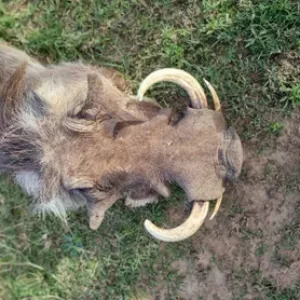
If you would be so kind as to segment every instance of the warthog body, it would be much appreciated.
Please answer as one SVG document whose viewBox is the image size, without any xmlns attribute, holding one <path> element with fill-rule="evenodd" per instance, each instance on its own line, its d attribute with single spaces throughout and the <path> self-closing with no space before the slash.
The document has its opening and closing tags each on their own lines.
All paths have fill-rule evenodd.
<svg viewBox="0 0 300 300">
<path fill-rule="evenodd" d="M 224 179 L 232 179 L 237 177 L 241 171 L 242 155 L 240 141 L 233 129 L 227 129 L 222 113 L 206 109 L 198 109 L 188 108 L 176 124 L 169 124 L 171 109 L 163 109 L 157 104 L 147 101 L 138 102 L 130 93 L 122 76 L 113 70 L 75 63 L 45 66 L 18 50 L 0 43 L 0 171 L 12 175 L 16 181 L 34 200 L 35 210 L 42 212 L 51 211 L 65 219 L 67 210 L 76 208 L 81 205 L 86 205 L 90 216 L 90 226 L 95 229 L 100 225 L 106 211 L 116 200 L 125 198 L 128 205 L 142 205 L 154 201 L 159 194 L 167 198 L 170 193 L 168 186 L 170 182 L 177 182 L 185 191 L 190 201 L 208 201 L 220 197 L 224 191 Z"/>
</svg>

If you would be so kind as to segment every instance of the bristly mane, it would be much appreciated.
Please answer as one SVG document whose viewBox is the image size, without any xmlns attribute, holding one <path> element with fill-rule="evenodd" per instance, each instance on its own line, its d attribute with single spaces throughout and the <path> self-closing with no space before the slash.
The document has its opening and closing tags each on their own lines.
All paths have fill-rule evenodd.
<svg viewBox="0 0 300 300">
<path fill-rule="evenodd" d="M 34 132 L 30 126 L 25 126 L 20 121 L 22 120 L 21 115 L 25 116 L 26 111 L 30 111 L 35 117 L 41 116 L 42 112 L 41 108 L 42 104 L 40 100 L 35 93 L 29 90 L 25 80 L 26 64 L 22 63 L 13 74 L 2 86 L 0 93 L 0 171 L 9 173 L 16 172 L 20 170 L 32 170 L 37 171 L 39 168 L 39 163 L 41 156 L 41 150 L 38 144 L 39 139 L 36 132 Z"/>
<path fill-rule="evenodd" d="M 48 136 L 43 130 L 43 119 L 48 111 L 47 104 L 33 91 L 29 87 L 26 81 L 26 64 L 22 63 L 15 71 L 6 82 L 1 85 L 0 94 L 0 171 L 12 175 L 28 194 L 34 197 L 35 201 L 35 211 L 39 212 L 43 214 L 47 211 L 51 210 L 54 214 L 64 219 L 66 218 L 66 210 L 73 202 L 69 199 L 68 194 L 61 185 L 59 178 L 53 169 L 43 161 L 43 141 Z"/>
</svg>

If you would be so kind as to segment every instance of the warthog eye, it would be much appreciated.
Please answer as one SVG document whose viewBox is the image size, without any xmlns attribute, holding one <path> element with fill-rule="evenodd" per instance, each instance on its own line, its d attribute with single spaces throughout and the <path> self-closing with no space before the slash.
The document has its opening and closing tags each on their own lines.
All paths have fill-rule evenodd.
<svg viewBox="0 0 300 300">
<path fill-rule="evenodd" d="M 78 189 L 74 189 L 77 191 L 84 194 L 87 193 L 91 192 L 93 188 L 80 188 Z"/>
</svg>

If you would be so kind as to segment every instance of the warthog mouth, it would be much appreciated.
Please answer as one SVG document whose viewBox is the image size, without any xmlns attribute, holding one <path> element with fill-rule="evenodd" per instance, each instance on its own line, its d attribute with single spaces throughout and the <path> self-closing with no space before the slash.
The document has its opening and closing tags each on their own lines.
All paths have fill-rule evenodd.
<svg viewBox="0 0 300 300">
<path fill-rule="evenodd" d="M 188 94 L 191 100 L 192 108 L 197 109 L 207 108 L 207 99 L 202 87 L 196 79 L 186 72 L 182 70 L 168 68 L 159 70 L 152 73 L 144 79 L 139 88 L 137 95 L 137 100 L 142 101 L 144 95 L 150 86 L 161 81 L 165 81 L 175 83 L 184 89 Z M 188 238 L 199 230 L 207 216 L 209 208 L 209 201 L 201 201 L 201 199 L 194 199 L 192 209 L 190 214 L 186 221 L 177 227 L 172 229 L 163 229 L 156 226 L 149 220 L 145 220 L 144 225 L 147 231 L 154 237 L 159 240 L 167 242 L 177 242 Z M 220 111 L 221 107 L 218 95 L 212 85 L 208 81 L 204 79 L 204 81 L 208 88 L 212 96 L 215 111 Z M 214 210 L 209 220 L 211 220 L 216 216 L 221 204 L 223 195 L 221 195 L 217 200 Z"/>
</svg>

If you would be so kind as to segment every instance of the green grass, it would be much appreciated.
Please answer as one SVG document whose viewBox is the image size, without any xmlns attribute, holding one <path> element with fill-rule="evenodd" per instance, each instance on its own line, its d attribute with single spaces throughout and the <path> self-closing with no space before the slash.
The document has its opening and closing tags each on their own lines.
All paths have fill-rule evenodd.
<svg viewBox="0 0 300 300">
<path fill-rule="evenodd" d="M 281 119 L 300 103 L 299 68 L 295 67 L 300 60 L 300 11 L 299 2 L 290 0 L 242 1 L 209 0 L 201 1 L 160 0 L 152 1 L 135 0 L 131 1 L 64 1 L 60 0 L 38 1 L 5 0 L 0 3 L 0 37 L 47 63 L 76 60 L 116 68 L 130 79 L 135 90 L 141 80 L 153 70 L 164 67 L 181 68 L 191 73 L 200 81 L 205 77 L 213 84 L 218 92 L 229 122 L 233 123 L 245 141 L 253 137 L 278 135 L 282 129 Z M 178 244 L 164 244 L 156 242 L 145 233 L 142 225 L 144 218 L 149 218 L 159 224 L 164 224 L 168 218 L 167 209 L 176 205 L 184 206 L 182 194 L 175 190 L 174 198 L 159 204 L 136 210 L 125 209 L 121 203 L 110 210 L 101 229 L 92 233 L 88 228 L 85 212 L 71 213 L 68 229 L 52 216 L 41 221 L 28 213 L 28 199 L 13 185 L 2 177 L 0 187 L 0 298 L 7 300 L 14 299 L 136 299 L 136 295 L 156 293 L 163 287 L 167 292 L 167 299 L 174 299 L 181 284 L 181 275 L 169 267 L 173 262 L 182 257 L 193 259 L 193 239 Z M 176 89 L 160 84 L 151 94 L 165 105 L 172 105 Z M 280 292 L 275 289 L 267 290 L 267 299 L 299 299 L 299 288 Z M 266 248 L 263 244 L 257 251 L 258 256 L 262 256 Z"/>
<path fill-rule="evenodd" d="M 159 282 L 156 277 L 167 282 L 171 292 L 175 292 L 181 277 L 169 267 L 172 262 L 182 257 L 189 252 L 189 242 L 185 243 L 163 245 L 154 241 L 145 233 L 142 224 L 144 218 L 151 218 L 160 224 L 167 217 L 165 212 L 170 203 L 164 203 L 144 209 L 134 210 L 125 209 L 121 204 L 111 210 L 99 231 L 93 232 L 88 228 L 85 213 L 79 212 L 71 215 L 69 222 L 69 228 L 64 228 L 61 222 L 51 216 L 43 221 L 29 215 L 27 209 L 28 201 L 19 190 L 4 178 L 1 179 L 0 193 L 8 202 L 1 206 L 0 254 L 0 273 L 2 277 L 1 286 L 3 299 L 18 299 L 47 296 L 58 297 L 65 299 L 115 299 L 122 296 L 134 296 L 138 288 L 155 287 Z M 177 205 L 181 202 L 178 196 Z"/>
</svg>

